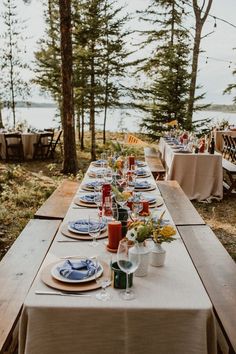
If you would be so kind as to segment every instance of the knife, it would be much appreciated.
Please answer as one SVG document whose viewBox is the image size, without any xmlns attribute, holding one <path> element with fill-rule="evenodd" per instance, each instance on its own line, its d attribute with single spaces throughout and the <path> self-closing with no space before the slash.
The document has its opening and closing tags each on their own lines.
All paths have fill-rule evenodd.
<svg viewBox="0 0 236 354">
<path fill-rule="evenodd" d="M 37 295 L 54 295 L 65 296 L 82 297 L 91 297 L 91 295 L 89 294 L 75 293 L 77 292 L 73 293 L 69 293 L 57 291 L 44 291 L 36 290 L 35 293 Z"/>
</svg>

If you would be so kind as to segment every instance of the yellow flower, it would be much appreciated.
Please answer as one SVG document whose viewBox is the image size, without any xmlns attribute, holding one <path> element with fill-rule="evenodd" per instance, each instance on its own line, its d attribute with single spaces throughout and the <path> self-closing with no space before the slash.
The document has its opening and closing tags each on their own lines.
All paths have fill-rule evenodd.
<svg viewBox="0 0 236 354">
<path fill-rule="evenodd" d="M 128 200 L 132 195 L 132 193 L 128 191 L 123 191 L 122 194 L 124 198 L 124 200 Z"/>
<path fill-rule="evenodd" d="M 161 228 L 159 234 L 160 232 L 160 235 L 167 238 L 171 237 L 176 234 L 176 230 L 171 226 L 169 225 L 167 225 Z"/>
</svg>

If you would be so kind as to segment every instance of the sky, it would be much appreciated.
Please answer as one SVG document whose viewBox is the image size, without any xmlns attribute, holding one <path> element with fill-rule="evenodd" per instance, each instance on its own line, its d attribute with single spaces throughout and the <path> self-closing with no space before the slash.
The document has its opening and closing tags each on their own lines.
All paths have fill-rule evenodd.
<svg viewBox="0 0 236 354">
<path fill-rule="evenodd" d="M 236 90 L 230 95 L 223 95 L 224 90 L 228 84 L 236 82 L 236 78 L 232 74 L 233 69 L 236 69 L 236 48 L 236 33 L 236 0 L 213 0 L 213 4 L 210 13 L 212 15 L 223 19 L 235 25 L 235 28 L 221 21 L 216 20 L 216 28 L 213 27 L 215 22 L 213 18 L 208 18 L 203 31 L 203 36 L 213 31 L 215 32 L 205 37 L 202 41 L 201 46 L 202 53 L 200 54 L 199 63 L 198 83 L 204 87 L 199 92 L 206 92 L 205 102 L 217 104 L 232 104 L 233 97 L 236 96 Z M 27 27 L 26 34 L 32 37 L 27 41 L 28 53 L 28 60 L 33 59 L 33 54 L 37 47 L 37 40 L 44 35 L 44 28 L 42 0 L 32 0 L 30 5 L 24 5 L 22 0 L 16 0 L 20 16 L 27 20 Z M 145 9 L 149 2 L 148 0 L 117 0 L 122 4 L 126 3 L 127 7 L 127 12 L 133 13 L 137 10 Z M 138 29 L 143 28 L 143 25 L 136 19 L 135 19 L 128 24 Z M 38 96 L 38 91 L 34 89 L 32 100 L 38 101 L 49 100 Z M 0 12 L 3 9 L 2 0 L 0 3 Z M 2 27 L 0 21 L 0 33 Z M 230 60 L 232 63 L 230 68 L 229 65 Z M 194 19 L 192 16 L 192 21 L 194 24 Z"/>
</svg>

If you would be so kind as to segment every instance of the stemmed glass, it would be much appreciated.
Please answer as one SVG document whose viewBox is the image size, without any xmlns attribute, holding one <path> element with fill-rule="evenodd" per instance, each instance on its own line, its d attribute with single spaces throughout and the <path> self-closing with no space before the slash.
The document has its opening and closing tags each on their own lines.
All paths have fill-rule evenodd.
<svg viewBox="0 0 236 354">
<path fill-rule="evenodd" d="M 101 285 L 102 290 L 98 293 L 97 293 L 95 297 L 99 300 L 102 301 L 107 301 L 111 299 L 111 295 L 106 289 L 111 283 L 111 264 L 112 260 L 110 254 L 108 257 L 107 253 L 105 256 L 103 253 L 103 255 L 96 257 L 96 272 L 97 272 L 99 264 L 100 258 L 106 261 L 107 261 L 109 268 L 108 266 L 108 270 L 105 271 L 106 277 L 104 274 L 99 278 L 98 279 L 95 275 L 96 281 L 97 283 Z"/>
<path fill-rule="evenodd" d="M 94 192 L 94 202 L 97 206 L 97 215 L 100 216 L 102 215 L 100 215 L 102 212 L 102 193 L 100 192 Z"/>
<path fill-rule="evenodd" d="M 120 193 L 116 195 L 115 198 L 116 201 L 118 205 L 122 208 L 124 208 L 127 203 L 128 200 L 126 198 L 122 193 Z"/>
<path fill-rule="evenodd" d="M 89 217 L 88 224 L 88 232 L 89 236 L 91 236 L 93 240 L 90 244 L 91 246 L 95 247 L 99 245 L 99 242 L 97 241 L 97 237 L 99 237 L 101 230 L 101 222 L 99 217 L 97 218 L 95 218 Z"/>
<path fill-rule="evenodd" d="M 130 274 L 136 271 L 139 265 L 140 261 L 140 256 L 137 244 L 135 243 L 131 245 L 129 240 L 125 239 L 122 239 L 119 244 L 117 254 L 117 262 L 119 266 L 120 269 L 126 273 L 126 289 L 120 292 L 120 295 L 123 300 L 131 300 L 135 298 L 135 294 L 133 290 L 129 289 L 129 274 Z"/>
<path fill-rule="evenodd" d="M 139 193 L 135 193 L 133 197 L 132 210 L 133 211 L 136 218 L 137 218 L 140 212 L 142 211 L 143 207 L 141 198 L 141 194 Z"/>
<path fill-rule="evenodd" d="M 111 184 L 113 180 L 113 173 L 111 168 L 107 168 L 104 176 L 106 182 Z"/>
</svg>

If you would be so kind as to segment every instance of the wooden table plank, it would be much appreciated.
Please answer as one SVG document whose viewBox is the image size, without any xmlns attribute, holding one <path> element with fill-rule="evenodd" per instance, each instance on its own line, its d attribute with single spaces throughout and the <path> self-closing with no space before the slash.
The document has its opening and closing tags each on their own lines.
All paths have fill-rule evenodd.
<svg viewBox="0 0 236 354">
<path fill-rule="evenodd" d="M 0 263 L 0 344 L 0 352 L 1 354 L 8 341 L 9 336 L 14 328 L 19 316 L 24 300 L 33 281 L 44 259 L 60 225 L 61 221 L 57 220 L 31 220 L 26 226 L 2 260 Z"/>
<path fill-rule="evenodd" d="M 64 180 L 61 184 L 52 194 L 38 210 L 35 214 L 35 219 L 64 219 L 67 212 L 69 206 L 79 186 L 78 182 L 68 180 Z"/>
<path fill-rule="evenodd" d="M 175 225 L 204 225 L 205 223 L 204 221 L 192 204 L 181 188 L 177 181 L 157 181 L 157 185 L 161 193 L 167 207 L 174 221 Z"/>
<path fill-rule="evenodd" d="M 196 268 L 209 296 L 211 300 L 218 319 L 235 353 L 236 351 L 236 264 L 227 252 L 211 229 L 206 225 L 200 225 L 196 226 L 181 226 L 177 228 L 182 238 Z"/>
</svg>

